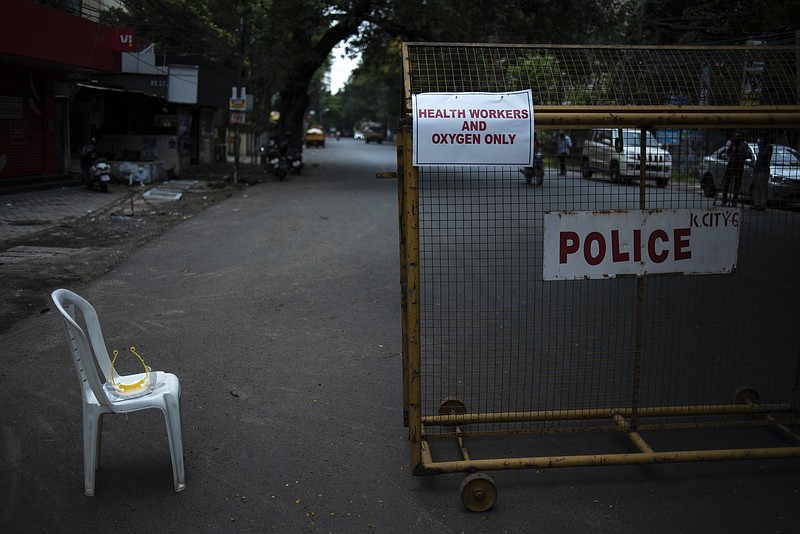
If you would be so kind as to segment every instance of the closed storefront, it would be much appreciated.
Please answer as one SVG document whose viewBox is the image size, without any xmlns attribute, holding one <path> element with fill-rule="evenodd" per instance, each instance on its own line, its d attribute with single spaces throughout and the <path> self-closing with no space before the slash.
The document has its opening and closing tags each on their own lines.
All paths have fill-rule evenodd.
<svg viewBox="0 0 800 534">
<path fill-rule="evenodd" d="M 31 74 L 11 73 L 0 78 L 0 178 L 39 175 L 46 173 L 54 163 L 46 160 L 48 136 L 48 124 L 54 125 L 54 118 L 47 113 L 53 113 L 52 91 L 45 92 L 43 78 Z"/>
</svg>

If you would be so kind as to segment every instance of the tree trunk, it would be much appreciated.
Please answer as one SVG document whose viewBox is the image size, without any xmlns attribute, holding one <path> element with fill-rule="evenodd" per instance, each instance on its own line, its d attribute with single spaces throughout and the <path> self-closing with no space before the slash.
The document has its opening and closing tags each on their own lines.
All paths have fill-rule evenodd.
<svg viewBox="0 0 800 534">
<path fill-rule="evenodd" d="M 280 124 L 279 133 L 282 139 L 288 139 L 290 145 L 298 149 L 302 148 L 304 134 L 303 129 L 304 115 L 310 100 L 308 94 L 309 83 L 295 82 L 286 85 L 280 92 Z"/>
</svg>

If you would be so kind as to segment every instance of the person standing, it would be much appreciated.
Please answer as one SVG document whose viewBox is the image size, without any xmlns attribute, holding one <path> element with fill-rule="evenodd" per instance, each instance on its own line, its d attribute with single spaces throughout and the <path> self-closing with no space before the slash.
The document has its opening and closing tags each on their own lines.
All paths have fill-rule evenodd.
<svg viewBox="0 0 800 534">
<path fill-rule="evenodd" d="M 559 134 L 558 145 L 558 154 L 560 169 L 559 175 L 566 175 L 566 159 L 569 154 L 572 147 L 572 142 L 570 137 L 566 133 L 562 132 Z"/>
<path fill-rule="evenodd" d="M 752 205 L 754 209 L 762 210 L 766 209 L 768 180 L 770 173 L 770 165 L 773 149 L 771 141 L 768 136 L 763 136 L 758 142 L 758 155 L 754 167 L 754 177 Z"/>
<path fill-rule="evenodd" d="M 735 207 L 738 200 L 744 169 L 745 160 L 750 153 L 750 150 L 747 144 L 740 136 L 735 136 L 729 148 L 728 161 L 723 180 L 722 189 L 722 207 L 728 206 L 728 194 L 731 193 L 732 197 L 731 206 Z"/>
</svg>

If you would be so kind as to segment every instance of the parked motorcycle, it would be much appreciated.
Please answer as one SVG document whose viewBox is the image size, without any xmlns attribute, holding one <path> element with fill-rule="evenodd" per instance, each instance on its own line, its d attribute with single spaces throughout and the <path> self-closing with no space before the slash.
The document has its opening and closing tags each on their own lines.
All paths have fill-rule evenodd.
<svg viewBox="0 0 800 534">
<path fill-rule="evenodd" d="M 543 184 L 544 174 L 544 163 L 543 152 L 541 146 L 537 146 L 534 151 L 534 159 L 532 167 L 524 167 L 519 170 L 521 171 L 525 177 L 527 184 L 535 183 L 535 185 L 539 186 Z"/>
<path fill-rule="evenodd" d="M 103 192 L 108 192 L 108 185 L 111 180 L 111 165 L 103 158 L 97 157 L 96 153 L 91 153 L 91 162 L 86 173 L 83 176 L 84 185 L 90 189 L 97 189 Z"/>
<path fill-rule="evenodd" d="M 262 147 L 262 152 L 265 156 L 261 159 L 264 163 L 265 171 L 272 174 L 282 181 L 286 175 L 289 167 L 287 159 L 282 156 L 276 142 L 271 139 L 268 143 L 266 147 Z"/>
<path fill-rule="evenodd" d="M 286 158 L 289 171 L 299 175 L 303 166 L 302 154 L 297 148 L 291 147 L 287 147 L 284 157 Z"/>
</svg>

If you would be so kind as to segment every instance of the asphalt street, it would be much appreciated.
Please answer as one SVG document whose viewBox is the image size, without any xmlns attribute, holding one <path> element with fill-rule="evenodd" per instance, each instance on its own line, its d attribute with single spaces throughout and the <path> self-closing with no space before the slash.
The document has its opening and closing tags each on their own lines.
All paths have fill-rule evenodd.
<svg viewBox="0 0 800 534">
<path fill-rule="evenodd" d="M 354 532 L 791 532 L 800 524 L 800 464 L 795 460 L 753 461 L 498 472 L 493 475 L 500 494 L 494 510 L 480 515 L 464 510 L 459 497 L 460 475 L 415 478 L 410 471 L 410 451 L 402 418 L 400 302 L 396 181 L 375 179 L 378 172 L 395 170 L 395 147 L 345 140 L 306 150 L 304 174 L 252 186 L 175 227 L 138 250 L 108 274 L 88 284 L 68 288 L 87 298 L 97 308 L 109 348 L 135 346 L 151 367 L 177 374 L 181 381 L 187 489 L 174 494 L 164 422 L 157 410 L 106 418 L 95 498 L 83 495 L 80 391 L 59 316 L 51 311 L 20 322 L 0 336 L 3 355 L 0 424 L 0 529 L 4 532 Z M 568 436 L 568 448 L 588 448 L 613 436 Z"/>
</svg>

